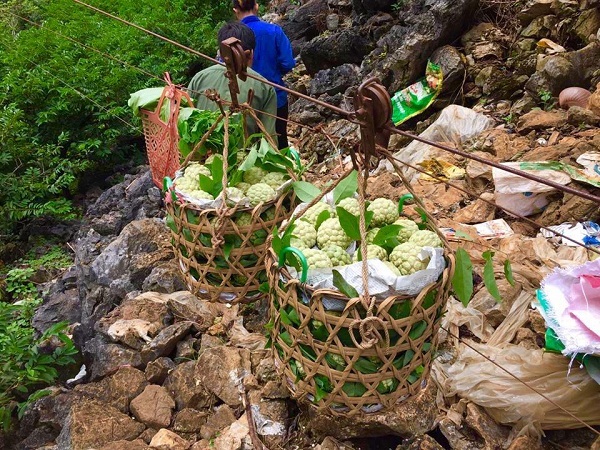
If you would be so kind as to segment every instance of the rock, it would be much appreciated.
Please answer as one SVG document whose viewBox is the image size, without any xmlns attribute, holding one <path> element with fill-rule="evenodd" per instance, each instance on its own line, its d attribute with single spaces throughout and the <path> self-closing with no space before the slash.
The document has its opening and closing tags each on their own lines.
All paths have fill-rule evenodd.
<svg viewBox="0 0 600 450">
<path fill-rule="evenodd" d="M 596 90 L 590 97 L 588 101 L 588 109 L 592 112 L 597 115 L 600 115 L 600 84 L 599 84 L 596 89 Z"/>
<path fill-rule="evenodd" d="M 326 18 L 326 22 L 327 28 L 330 31 L 334 31 L 338 29 L 340 20 L 340 16 L 337 14 L 328 14 Z"/>
<path fill-rule="evenodd" d="M 568 111 L 567 122 L 572 125 L 577 126 L 587 125 L 596 126 L 600 125 L 600 117 L 590 110 L 586 109 L 576 106 L 572 106 Z"/>
<path fill-rule="evenodd" d="M 175 358 L 176 361 L 189 360 L 196 359 L 197 355 L 196 347 L 199 342 L 199 340 L 189 336 L 184 340 L 178 342 L 176 347 Z"/>
<path fill-rule="evenodd" d="M 148 428 L 142 432 L 138 438 L 143 440 L 146 444 L 150 444 L 152 438 L 156 435 L 157 431 L 156 429 Z"/>
<path fill-rule="evenodd" d="M 200 374 L 196 369 L 196 361 L 190 361 L 178 365 L 167 377 L 163 385 L 176 402 L 178 411 L 187 408 L 200 409 L 212 407 L 216 400 L 212 394 L 205 388 L 200 378 Z"/>
<path fill-rule="evenodd" d="M 201 433 L 202 438 L 209 440 L 216 436 L 220 431 L 229 426 L 236 421 L 236 417 L 232 409 L 227 405 L 221 405 L 215 409 L 215 413 L 209 416 L 205 424 L 201 426 L 200 435 Z"/>
<path fill-rule="evenodd" d="M 537 336 L 535 332 L 528 328 L 521 328 L 517 330 L 513 343 L 515 344 L 531 350 L 536 350 L 540 347 L 537 342 Z"/>
<path fill-rule="evenodd" d="M 535 438 L 528 436 L 518 436 L 510 445 L 509 450 L 544 450 L 539 440 Z"/>
<path fill-rule="evenodd" d="M 353 0 L 353 7 L 358 14 L 365 13 L 374 13 L 378 11 L 383 11 L 390 10 L 393 4 L 396 3 L 394 0 Z"/>
<path fill-rule="evenodd" d="M 597 7 L 583 11 L 581 11 L 577 18 L 576 22 L 573 26 L 572 31 L 580 40 L 588 45 L 591 41 L 590 36 L 595 38 L 597 33 L 600 28 L 600 11 Z"/>
<path fill-rule="evenodd" d="M 427 435 L 423 435 L 415 438 L 409 444 L 400 446 L 395 450 L 442 450 L 444 449 L 436 440 L 431 437 Z"/>
<path fill-rule="evenodd" d="M 151 448 L 141 439 L 137 439 L 133 441 L 122 440 L 113 442 L 102 447 L 97 450 L 145 450 Z"/>
<path fill-rule="evenodd" d="M 556 26 L 557 22 L 557 17 L 553 15 L 547 15 L 545 16 L 537 17 L 526 27 L 521 31 L 520 36 L 528 38 L 534 38 L 538 39 L 550 37 Z"/>
<path fill-rule="evenodd" d="M 359 437 L 363 438 L 390 435 L 411 436 L 424 434 L 434 428 L 438 411 L 435 403 L 436 389 L 434 383 L 430 382 L 419 394 L 401 403 L 389 410 L 366 415 L 357 415 L 353 417 L 334 417 L 327 414 L 317 413 L 313 407 L 308 406 L 306 426 L 318 437 L 330 436 L 342 440 Z"/>
<path fill-rule="evenodd" d="M 237 349 L 223 346 L 209 349 L 203 352 L 196 364 L 196 371 L 200 374 L 199 378 L 204 386 L 218 397 L 229 406 L 236 407 L 242 405 L 242 400 L 241 396 L 242 388 L 242 381 L 246 376 L 251 374 L 250 355 L 250 351 L 243 349 Z"/>
<path fill-rule="evenodd" d="M 527 2 L 526 6 L 519 12 L 518 17 L 522 24 L 525 25 L 529 24 L 532 20 L 538 17 L 548 15 L 552 13 L 552 9 L 551 7 L 554 0 L 532 0 L 534 1 Z"/>
<path fill-rule="evenodd" d="M 112 442 L 122 440 L 133 440 L 144 430 L 144 426 L 109 405 L 90 399 L 84 399 L 73 403 L 65 424 L 56 440 L 59 450 L 82 450 L 97 447 L 101 447 Z"/>
<path fill-rule="evenodd" d="M 57 433 L 49 427 L 45 426 L 38 428 L 34 429 L 24 440 L 18 443 L 18 448 L 21 450 L 36 450 L 46 445 L 51 445 L 54 441 L 57 436 Z M 2 445 L 2 448 L 8 448 L 8 445 Z M 2 440 L 0 438 L 0 444 L 2 444 Z"/>
<path fill-rule="evenodd" d="M 122 367 L 127 366 L 131 366 L 137 368 L 143 368 L 142 358 L 139 353 L 135 351 L 116 344 L 107 343 L 102 337 L 97 336 L 86 343 L 84 350 L 84 356 L 89 364 L 90 379 L 93 381 L 115 372 Z"/>
<path fill-rule="evenodd" d="M 358 84 L 359 80 L 359 67 L 353 64 L 342 64 L 344 65 L 330 69 L 318 71 L 310 83 L 310 95 L 316 97 L 325 93 L 332 95 L 345 92 L 350 87 Z"/>
<path fill-rule="evenodd" d="M 193 326 L 193 322 L 179 322 L 164 329 L 150 342 L 142 349 L 141 354 L 144 361 L 150 362 L 161 356 L 168 356 L 174 351 L 178 343 L 189 333 Z"/>
<path fill-rule="evenodd" d="M 537 102 L 528 94 L 525 94 L 523 97 L 515 101 L 511 107 L 510 112 L 511 116 L 520 116 L 531 111 L 531 110 L 537 106 Z"/>
<path fill-rule="evenodd" d="M 326 0 L 311 0 L 303 5 L 294 12 L 293 17 L 286 21 L 282 21 L 281 25 L 285 33 L 292 43 L 294 55 L 298 55 L 306 43 L 318 35 L 321 30 L 319 28 L 319 19 L 324 17 L 328 14 L 329 10 Z"/>
<path fill-rule="evenodd" d="M 210 348 L 218 347 L 224 345 L 223 341 L 220 337 L 216 336 L 212 336 L 207 334 L 203 334 L 201 340 L 200 349 L 199 354 L 203 353 L 206 350 Z"/>
<path fill-rule="evenodd" d="M 157 384 L 162 384 L 172 369 L 173 370 L 175 367 L 175 363 L 169 358 L 165 357 L 161 357 L 149 363 L 146 368 L 145 373 L 146 378 L 150 383 Z"/>
<path fill-rule="evenodd" d="M 155 219 L 145 219 L 130 223 L 124 228 L 119 237 L 106 246 L 102 252 L 88 265 L 82 262 L 78 264 L 80 285 L 80 297 L 82 301 L 82 310 L 81 321 L 84 334 L 81 338 L 82 342 L 89 339 L 95 324 L 115 307 L 120 304 L 123 298 L 130 292 L 139 291 L 155 266 L 165 261 L 169 261 L 173 259 L 169 230 L 162 221 Z M 76 254 L 80 262 L 92 255 L 87 256 L 87 246 L 91 245 L 88 238 L 80 238 L 76 243 Z"/>
<path fill-rule="evenodd" d="M 481 88 L 481 92 L 488 97 L 498 99 L 512 96 L 514 92 L 522 88 L 528 80 L 528 76 L 513 76 L 513 74 L 502 67 L 491 66 L 487 66 L 478 73 L 475 79 L 475 85 Z"/>
<path fill-rule="evenodd" d="M 189 408 L 187 408 L 177 413 L 173 421 L 173 430 L 177 432 L 188 433 L 199 433 L 207 421 L 209 415 L 208 413 Z"/>
<path fill-rule="evenodd" d="M 163 428 L 158 431 L 150 443 L 150 447 L 154 448 L 158 450 L 187 450 L 191 445 L 189 442 L 173 432 Z"/>
<path fill-rule="evenodd" d="M 361 79 L 366 79 L 371 76 L 377 76 L 390 92 L 395 92 L 406 87 L 419 78 L 423 76 L 427 60 L 434 50 L 453 41 L 460 36 L 464 26 L 468 24 L 478 5 L 477 0 L 443 0 L 432 2 L 418 0 L 410 3 L 404 16 L 410 17 L 410 22 L 395 25 L 383 36 L 377 41 L 377 48 L 370 53 L 363 63 L 361 70 Z"/>
<path fill-rule="evenodd" d="M 495 214 L 495 207 L 480 199 L 477 199 L 469 205 L 461 209 L 454 215 L 453 219 L 458 222 L 468 224 L 482 223 L 493 219 Z M 486 194 L 492 196 L 492 202 L 493 200 L 493 194 Z"/>
<path fill-rule="evenodd" d="M 256 426 L 257 433 L 264 440 L 267 447 L 272 448 L 280 447 L 284 445 L 283 439 L 286 433 L 288 420 L 288 409 L 286 400 L 272 400 L 261 398 L 261 391 L 252 391 L 249 396 L 251 405 L 252 417 Z"/>
<path fill-rule="evenodd" d="M 104 378 L 98 382 L 79 385 L 74 388 L 74 391 L 107 403 L 118 410 L 123 413 L 129 413 L 129 403 L 144 390 L 148 383 L 143 372 L 132 367 L 123 367 L 117 371 L 114 375 Z"/>
<path fill-rule="evenodd" d="M 185 290 L 187 286 L 185 279 L 181 272 L 178 261 L 172 260 L 160 264 L 154 267 L 143 283 L 141 289 L 146 292 L 171 293 Z"/>
<path fill-rule="evenodd" d="M 224 310 L 222 305 L 209 302 L 205 300 L 199 299 L 188 291 L 180 291 L 170 295 L 167 303 L 170 311 L 177 320 L 193 321 L 195 328 L 204 333 L 213 324 L 216 317 L 223 314 Z"/>
<path fill-rule="evenodd" d="M 52 283 L 45 291 L 42 295 L 43 301 L 42 305 L 36 309 L 32 322 L 33 327 L 39 332 L 42 333 L 51 326 L 58 322 L 65 321 L 69 323 L 75 323 L 80 321 L 81 317 L 81 308 L 77 284 L 77 269 L 73 265 L 63 273 L 57 281 Z"/>
<path fill-rule="evenodd" d="M 439 65 L 444 76 L 441 95 L 443 96 L 447 94 L 455 94 L 456 90 L 459 89 L 463 82 L 465 77 L 466 68 L 464 56 L 454 47 L 449 45 L 446 45 L 435 50 L 431 56 L 430 60 L 434 63 Z"/>
<path fill-rule="evenodd" d="M 466 53 L 471 55 L 475 60 L 492 59 L 503 59 L 505 55 L 505 47 L 509 40 L 507 36 L 498 28 L 492 24 L 484 22 L 474 27 L 462 36 L 461 41 L 465 49 Z"/>
<path fill-rule="evenodd" d="M 171 422 L 172 411 L 175 407 L 175 402 L 163 387 L 155 385 L 150 385 L 146 387 L 142 393 L 132 400 L 130 407 L 132 413 L 135 418 L 149 427 L 158 429 L 168 427 Z"/>
<path fill-rule="evenodd" d="M 245 413 L 239 420 L 235 422 L 228 428 L 223 431 L 214 441 L 214 446 L 220 450 L 237 450 L 250 449 L 254 448 L 252 441 L 249 435 L 248 420 Z"/>
<path fill-rule="evenodd" d="M 193 447 L 190 447 L 190 450 L 205 450 L 210 449 L 211 445 L 211 442 L 207 440 L 201 439 L 203 440 L 198 441 L 191 446 Z"/>
<path fill-rule="evenodd" d="M 542 130 L 550 128 L 555 128 L 563 126 L 567 120 L 567 113 L 561 110 L 552 111 L 532 110 L 532 111 L 522 116 L 518 122 L 517 129 L 520 133 L 525 134 L 533 130 Z"/>
<path fill-rule="evenodd" d="M 304 125 L 312 126 L 317 124 L 323 121 L 323 118 L 320 113 L 319 110 L 315 104 L 304 99 L 297 99 L 290 107 L 290 118 Z"/>
<path fill-rule="evenodd" d="M 322 70 L 339 66 L 348 63 L 361 64 L 364 57 L 372 51 L 374 46 L 361 32 L 359 28 L 355 27 L 350 29 L 345 29 L 333 34 L 319 36 L 313 39 L 302 48 L 301 57 L 309 74 L 313 75 Z"/>
</svg>

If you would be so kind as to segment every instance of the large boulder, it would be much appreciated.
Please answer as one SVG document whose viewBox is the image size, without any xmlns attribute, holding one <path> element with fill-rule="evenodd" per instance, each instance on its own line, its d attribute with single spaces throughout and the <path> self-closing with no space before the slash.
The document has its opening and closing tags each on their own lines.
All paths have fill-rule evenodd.
<svg viewBox="0 0 600 450">
<path fill-rule="evenodd" d="M 423 75 L 427 60 L 435 49 L 451 42 L 460 36 L 464 26 L 469 23 L 478 6 L 478 0 L 416 0 L 410 3 L 410 10 L 404 11 L 403 16 L 410 17 L 410 21 L 393 26 L 377 43 L 377 48 L 367 56 L 362 67 L 362 78 L 377 76 L 393 93 L 407 86 Z"/>
<path fill-rule="evenodd" d="M 310 82 L 310 96 L 317 97 L 323 94 L 333 95 L 344 92 L 350 87 L 358 84 L 359 80 L 359 66 L 352 64 L 345 64 L 331 69 L 327 69 L 319 71 Z"/>
<path fill-rule="evenodd" d="M 309 41 L 318 35 L 321 30 L 319 27 L 319 17 L 322 21 L 329 12 L 328 4 L 326 0 L 311 0 L 292 12 L 288 14 L 287 19 L 282 21 L 281 25 L 285 33 L 290 40 L 292 44 L 294 55 L 299 54 L 304 45 Z"/>
<path fill-rule="evenodd" d="M 313 75 L 321 70 L 335 67 L 348 63 L 361 64 L 365 56 L 374 49 L 374 44 L 364 34 L 360 27 L 348 28 L 335 33 L 316 37 L 303 47 L 301 54 L 302 59 L 309 74 Z"/>
</svg>

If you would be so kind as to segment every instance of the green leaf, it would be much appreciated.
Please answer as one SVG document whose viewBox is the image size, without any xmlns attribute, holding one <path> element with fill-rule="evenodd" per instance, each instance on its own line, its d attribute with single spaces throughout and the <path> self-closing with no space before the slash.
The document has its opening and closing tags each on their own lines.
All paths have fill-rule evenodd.
<svg viewBox="0 0 600 450">
<path fill-rule="evenodd" d="M 504 274 L 507 281 L 508 281 L 511 286 L 515 286 L 515 281 L 512 270 L 512 266 L 510 260 L 509 261 L 508 259 L 504 261 Z"/>
<path fill-rule="evenodd" d="M 270 292 L 270 286 L 268 282 L 264 282 L 266 283 L 262 283 L 259 287 L 259 292 L 267 294 Z"/>
<path fill-rule="evenodd" d="M 453 278 L 452 279 L 452 284 L 454 293 L 465 307 L 469 304 L 473 291 L 473 268 L 471 260 L 467 252 L 462 248 L 458 248 L 456 252 L 456 266 Z"/>
<path fill-rule="evenodd" d="M 413 340 L 421 337 L 427 328 L 427 322 L 422 320 L 412 326 L 411 330 L 409 333 L 409 338 Z"/>
<path fill-rule="evenodd" d="M 484 269 L 484 276 L 483 274 L 484 283 L 488 291 L 497 302 L 499 302 L 502 300 L 495 277 L 494 271 L 493 260 L 494 252 L 490 251 L 485 251 L 482 256 L 486 262 Z"/>
<path fill-rule="evenodd" d="M 223 247 L 223 253 L 226 261 L 229 261 L 230 254 L 234 247 L 234 243 L 232 242 L 226 242 Z"/>
<path fill-rule="evenodd" d="M 283 324 L 288 326 L 292 326 L 292 322 L 287 313 L 282 307 L 279 311 L 280 317 Z M 282 338 L 286 344 L 290 345 L 286 340 Z"/>
<path fill-rule="evenodd" d="M 339 183 L 336 187 L 333 192 L 333 196 L 334 204 L 336 205 L 342 200 L 346 198 L 352 197 L 356 192 L 358 187 L 358 183 L 357 178 L 358 174 L 356 170 L 354 170 L 344 179 Z"/>
<path fill-rule="evenodd" d="M 389 225 L 380 229 L 373 240 L 373 244 L 378 245 L 382 247 L 386 247 L 386 242 L 390 239 L 395 239 L 402 228 L 402 225 Z"/>
<path fill-rule="evenodd" d="M 353 368 L 359 372 L 366 374 L 373 374 L 379 372 L 379 366 L 371 361 L 363 357 L 361 357 L 354 363 Z"/>
<path fill-rule="evenodd" d="M 295 181 L 292 185 L 297 197 L 303 202 L 308 203 L 315 199 L 315 198 L 321 194 L 321 191 L 317 187 L 312 184 L 308 182 L 302 181 Z"/>
<path fill-rule="evenodd" d="M 331 213 L 329 210 L 325 210 L 321 212 L 317 218 L 316 224 L 315 228 L 318 230 L 320 226 L 323 222 L 331 217 Z"/>
<path fill-rule="evenodd" d="M 359 217 L 355 216 L 341 207 L 337 207 L 336 209 L 340 224 L 347 236 L 356 241 L 360 240 Z"/>
<path fill-rule="evenodd" d="M 241 171 L 246 171 L 252 167 L 255 167 L 257 158 L 258 158 L 258 152 L 255 146 L 251 148 L 251 149 L 247 156 L 239 167 L 240 172 Z"/>
<path fill-rule="evenodd" d="M 350 397 L 361 397 L 367 390 L 365 386 L 361 383 L 357 382 L 347 382 L 343 384 L 342 390 Z"/>
<path fill-rule="evenodd" d="M 355 298 L 359 297 L 359 295 L 355 288 L 348 284 L 339 271 L 332 269 L 333 279 L 333 284 L 341 293 L 350 298 Z"/>
</svg>

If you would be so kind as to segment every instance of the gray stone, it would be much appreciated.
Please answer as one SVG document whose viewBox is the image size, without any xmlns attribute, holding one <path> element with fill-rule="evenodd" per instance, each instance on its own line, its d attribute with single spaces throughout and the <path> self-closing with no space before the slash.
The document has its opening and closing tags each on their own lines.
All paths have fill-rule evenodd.
<svg viewBox="0 0 600 450">
<path fill-rule="evenodd" d="M 329 11 L 328 5 L 326 0 L 311 0 L 296 10 L 292 17 L 287 20 L 282 21 L 281 25 L 285 33 L 292 43 L 294 55 L 297 55 L 306 43 L 318 35 L 321 30 L 319 28 L 319 20 L 325 18 Z"/>
<path fill-rule="evenodd" d="M 144 292 L 152 292 L 165 293 L 169 294 L 175 292 L 184 290 L 187 288 L 185 280 L 181 272 L 178 262 L 174 260 L 170 261 L 164 262 L 153 268 L 149 275 L 144 281 L 141 287 Z"/>
<path fill-rule="evenodd" d="M 555 28 L 558 21 L 557 17 L 553 15 L 546 15 L 548 16 L 539 17 L 535 18 L 530 24 L 521 31 L 521 36 L 527 38 L 534 38 L 538 39 L 550 37 Z"/>
<path fill-rule="evenodd" d="M 345 92 L 351 86 L 358 84 L 359 80 L 359 67 L 353 64 L 344 64 L 342 65 L 331 69 L 327 69 L 319 71 L 310 82 L 310 95 L 316 97 L 325 93 L 332 95 Z"/>
<path fill-rule="evenodd" d="M 215 318 L 223 314 L 224 310 L 222 305 L 209 302 L 198 298 L 187 291 L 180 291 L 170 295 L 167 303 L 170 311 L 175 319 L 193 322 L 195 327 L 201 332 L 205 332 L 209 327 L 213 325 Z"/>
<path fill-rule="evenodd" d="M 127 366 L 142 368 L 143 366 L 141 355 L 137 351 L 115 344 L 107 343 L 102 337 L 97 336 L 86 343 L 84 350 L 84 356 L 89 365 L 90 379 L 93 381 L 115 372 L 122 367 Z"/>
<path fill-rule="evenodd" d="M 568 115 L 567 122 L 572 125 L 576 126 L 589 125 L 596 126 L 600 125 L 600 117 L 593 112 L 588 109 L 585 109 L 578 106 L 572 106 L 568 111 Z"/>
<path fill-rule="evenodd" d="M 374 45 L 361 31 L 359 27 L 355 27 L 350 29 L 345 29 L 332 34 L 319 36 L 313 39 L 302 48 L 301 55 L 303 61 L 309 74 L 313 75 L 322 70 L 342 65 L 348 63 L 361 64 L 365 56 L 374 49 Z"/>
<path fill-rule="evenodd" d="M 227 405 L 221 405 L 215 409 L 214 414 L 210 415 L 204 425 L 202 425 L 200 433 L 203 438 L 208 440 L 215 437 L 218 433 L 236 421 L 235 415 L 232 409 Z"/>
<path fill-rule="evenodd" d="M 361 78 L 365 79 L 371 76 L 377 76 L 391 92 L 395 92 L 406 87 L 419 78 L 423 76 L 427 61 L 434 50 L 453 41 L 460 36 L 464 26 L 468 25 L 478 5 L 477 0 L 441 0 L 434 2 L 419 0 L 410 3 L 410 9 L 404 14 L 411 17 L 410 23 L 394 25 L 377 43 L 377 48 L 366 57 L 361 69 Z"/>
<path fill-rule="evenodd" d="M 187 336 L 193 326 L 193 322 L 180 322 L 163 329 L 155 338 L 142 349 L 141 354 L 143 360 L 147 362 L 152 361 L 161 356 L 168 356 L 175 350 L 177 343 Z"/>
<path fill-rule="evenodd" d="M 578 16 L 575 24 L 573 27 L 573 31 L 581 41 L 587 44 L 591 42 L 590 37 L 595 37 L 600 27 L 600 10 L 597 8 L 593 8 L 581 12 Z"/>
<path fill-rule="evenodd" d="M 518 17 L 522 24 L 525 25 L 529 24 L 532 20 L 538 17 L 548 15 L 552 13 L 552 4 L 554 0 L 532 0 L 528 1 L 524 8 L 519 12 Z"/>
<path fill-rule="evenodd" d="M 432 62 L 439 65 L 443 74 L 443 82 L 441 95 L 454 94 L 462 85 L 465 79 L 466 67 L 464 57 L 456 48 L 449 45 L 447 45 L 435 50 L 430 58 Z"/>
</svg>

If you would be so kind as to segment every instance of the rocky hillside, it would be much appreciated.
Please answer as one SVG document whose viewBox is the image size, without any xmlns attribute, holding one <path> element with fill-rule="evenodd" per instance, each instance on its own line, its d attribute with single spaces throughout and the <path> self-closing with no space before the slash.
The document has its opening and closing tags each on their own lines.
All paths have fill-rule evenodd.
<svg viewBox="0 0 600 450">
<path fill-rule="evenodd" d="M 33 321 L 40 332 L 59 320 L 68 320 L 82 359 L 51 393 L 28 408 L 18 427 L 0 438 L 0 448 L 60 450 L 77 449 L 117 450 L 158 449 L 228 450 L 273 449 L 370 450 L 505 449 L 600 449 L 600 438 L 567 416 L 561 415 L 503 373 L 487 374 L 488 368 L 452 336 L 444 335 L 431 380 L 420 394 L 387 411 L 350 419 L 328 417 L 292 400 L 265 346 L 266 303 L 235 307 L 210 304 L 189 294 L 173 255 L 163 212 L 162 195 L 152 183 L 148 168 L 142 167 L 93 201 L 71 240 L 76 264 L 52 281 L 40 286 L 44 300 Z M 302 64 L 288 79 L 293 88 L 339 106 L 350 108 L 352 94 L 362 79 L 375 75 L 394 93 L 422 76 L 428 58 L 442 65 L 445 76 L 443 94 L 426 114 L 404 126 L 419 133 L 438 119 L 444 107 L 459 103 L 483 125 L 477 132 L 457 138 L 441 134 L 435 138 L 494 161 L 556 161 L 574 165 L 581 155 L 600 152 L 600 98 L 594 93 L 590 109 L 574 107 L 566 111 L 557 108 L 558 95 L 565 87 L 578 86 L 593 90 L 600 79 L 600 5 L 594 0 L 536 0 L 525 2 L 458 0 L 315 0 L 273 2 L 268 18 L 283 25 Z M 545 325 L 539 313 L 530 306 L 541 279 L 554 268 L 590 261 L 595 255 L 541 236 L 539 228 L 503 212 L 478 198 L 494 200 L 494 181 L 490 167 L 429 148 L 425 167 L 461 190 L 427 177 L 414 177 L 413 187 L 442 227 L 464 233 L 450 237 L 471 254 L 478 280 L 473 300 L 467 308 L 452 298 L 443 325 L 507 365 L 517 361 L 528 370 L 551 362 L 559 380 L 579 382 L 579 393 L 566 404 L 576 415 L 592 408 L 585 420 L 600 426 L 594 407 L 600 399 L 600 389 L 583 370 L 559 355 L 543 355 Z M 339 154 L 356 142 L 355 128 L 326 110 L 299 99 L 290 106 L 293 120 L 327 131 L 332 140 L 298 127 L 293 130 L 303 158 L 319 160 L 308 177 L 322 183 L 339 176 Z M 597 203 L 553 191 L 544 211 L 530 217 L 543 226 L 600 218 Z M 397 175 L 385 169 L 369 179 L 369 196 L 398 196 L 407 192 Z M 495 268 L 503 302 L 497 303 L 482 285 L 483 252 L 491 249 L 502 255 Z M 491 240 L 478 235 L 471 225 L 504 218 L 514 234 Z M 502 278 L 502 260 L 511 260 L 516 281 L 514 287 Z M 390 149 L 402 152 L 410 142 L 394 137 Z M 599 195 L 599 189 L 574 181 L 571 186 Z M 496 402 L 510 397 L 510 406 Z"/>
</svg>

